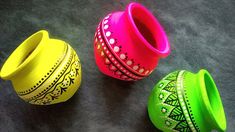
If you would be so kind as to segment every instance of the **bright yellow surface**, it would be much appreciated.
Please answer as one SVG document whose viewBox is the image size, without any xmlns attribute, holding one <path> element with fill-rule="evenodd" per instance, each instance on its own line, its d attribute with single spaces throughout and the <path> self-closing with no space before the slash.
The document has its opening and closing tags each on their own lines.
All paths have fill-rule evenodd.
<svg viewBox="0 0 235 132">
<path fill-rule="evenodd" d="M 7 60 L 3 66 L 1 73 L 1 77 L 12 81 L 15 90 L 20 97 L 24 100 L 32 104 L 45 105 L 58 103 L 63 102 L 67 100 L 72 97 L 77 90 L 80 85 L 81 81 L 81 64 L 79 59 L 75 51 L 68 44 L 63 41 L 55 39 L 49 39 L 47 31 L 41 30 L 31 36 L 22 43 L 11 55 Z"/>
</svg>

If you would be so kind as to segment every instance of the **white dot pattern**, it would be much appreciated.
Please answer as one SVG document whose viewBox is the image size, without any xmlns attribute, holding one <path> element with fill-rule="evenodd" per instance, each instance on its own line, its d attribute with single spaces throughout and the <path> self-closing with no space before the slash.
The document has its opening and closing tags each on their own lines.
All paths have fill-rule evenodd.
<svg viewBox="0 0 235 132">
<path fill-rule="evenodd" d="M 114 71 L 118 69 L 113 65 L 110 65 L 110 69 Z"/>
<path fill-rule="evenodd" d="M 186 120 L 190 127 L 193 132 L 197 130 L 196 129 L 193 125 L 192 121 L 189 116 L 189 111 L 188 113 L 187 108 L 183 98 L 184 98 L 183 95 L 183 94 L 185 94 L 180 91 L 183 90 L 183 75 L 185 71 L 180 71 L 178 77 L 176 87 L 177 87 L 177 91 L 178 97 L 180 101 L 181 106 L 183 110 L 183 112 L 186 118 Z"/>
<path fill-rule="evenodd" d="M 104 24 L 107 24 L 108 22 L 108 20 L 106 20 L 105 19 Z"/>
<path fill-rule="evenodd" d="M 124 54 L 120 54 L 120 57 L 122 60 L 126 58 L 126 55 Z"/>
<path fill-rule="evenodd" d="M 132 69 L 136 70 L 140 67 L 137 65 L 136 65 L 132 67 L 134 68 Z"/>
<path fill-rule="evenodd" d="M 114 44 L 115 42 L 115 41 L 112 37 L 109 41 L 110 44 Z"/>
<path fill-rule="evenodd" d="M 107 16 L 103 21 L 103 29 L 105 30 L 104 32 L 104 36 L 102 36 L 100 28 L 100 24 L 97 28 L 97 32 L 95 34 L 95 40 L 97 47 L 97 49 L 101 49 L 100 54 L 104 57 L 108 57 L 104 59 L 105 64 L 107 64 L 109 65 L 109 69 L 115 73 L 115 75 L 125 80 L 134 80 L 141 79 L 144 77 L 137 76 L 135 75 L 131 72 L 125 67 L 122 66 L 124 65 L 119 62 L 115 60 L 117 59 L 113 56 L 113 53 L 108 50 L 112 50 L 107 47 L 106 43 L 108 41 L 111 47 L 112 48 L 113 48 L 114 53 L 118 53 L 122 50 L 121 49 L 118 45 L 114 44 L 117 43 L 115 38 L 112 38 L 112 32 L 109 30 L 110 26 L 108 23 L 109 22 L 108 18 L 111 16 Z M 132 60 L 128 60 L 124 63 L 126 63 L 126 65 L 131 66 L 136 72 L 139 68 L 139 66 L 138 65 L 134 65 L 134 63 Z M 121 58 L 120 59 L 124 60 L 127 58 L 126 54 L 122 53 L 117 55 Z M 102 37 L 107 38 L 105 37 L 110 37 L 107 41 L 102 38 Z M 100 42 L 100 44 L 98 43 L 96 42 Z M 143 76 L 145 72 L 144 71 Z M 135 66 L 132 66 L 133 65 Z"/>
<path fill-rule="evenodd" d="M 116 74 L 120 75 L 123 74 L 119 71 L 117 71 Z"/>
<path fill-rule="evenodd" d="M 120 51 L 120 48 L 117 46 L 114 47 L 114 52 L 116 52 L 116 53 Z"/>
<path fill-rule="evenodd" d="M 131 68 L 135 71 L 139 70 L 138 71 L 138 73 L 144 75 L 148 75 L 149 71 L 144 71 L 143 67 L 142 70 L 141 68 L 140 70 L 138 65 L 136 65 L 135 66 L 133 61 L 129 60 L 125 62 L 128 65 L 126 66 L 130 66 L 134 65 L 133 67 Z M 108 17 L 107 15 L 103 21 L 103 29 L 108 31 L 105 32 L 105 36 L 108 37 L 110 37 L 112 34 L 110 30 L 106 30 L 110 28 L 110 25 L 108 24 L 109 22 L 108 18 L 110 18 L 110 15 L 108 15 Z M 120 47 L 119 47 L 115 45 L 114 44 L 113 50 L 116 53 L 120 52 Z M 116 40 L 114 38 L 110 38 L 109 40 L 108 38 L 108 42 L 111 44 L 109 45 L 113 45 L 115 42 Z M 125 60 L 127 58 L 125 54 L 123 54 L 123 53 L 119 55 L 120 59 Z M 118 64 L 116 61 L 115 65 Z M 137 77 L 139 76 L 135 76 L 133 77 Z M 141 78 L 143 77 L 138 77 Z M 111 61 L 111 58 L 110 59 Z"/>
<path fill-rule="evenodd" d="M 108 58 L 106 58 L 105 61 L 106 64 L 109 64 L 110 62 Z"/>
<path fill-rule="evenodd" d="M 130 60 L 129 60 L 125 63 L 130 66 L 131 64 L 132 66 L 132 61 Z"/>
<path fill-rule="evenodd" d="M 104 28 L 105 30 L 108 29 L 109 25 L 105 25 Z"/>
<path fill-rule="evenodd" d="M 111 32 L 109 30 L 107 33 L 106 31 L 106 35 L 108 38 L 111 34 Z"/>
<path fill-rule="evenodd" d="M 141 73 L 145 70 L 142 68 L 138 71 Z"/>
</svg>

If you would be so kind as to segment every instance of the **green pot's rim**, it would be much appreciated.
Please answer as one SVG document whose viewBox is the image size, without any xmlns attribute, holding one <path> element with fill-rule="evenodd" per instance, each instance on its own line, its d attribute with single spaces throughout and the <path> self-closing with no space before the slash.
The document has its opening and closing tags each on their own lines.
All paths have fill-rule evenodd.
<svg viewBox="0 0 235 132">
<path fill-rule="evenodd" d="M 217 129 L 220 129 L 220 131 L 225 131 L 226 129 L 226 121 L 225 114 L 222 102 L 220 96 L 219 92 L 215 83 L 212 77 L 208 71 L 203 69 L 201 70 L 200 70 L 198 74 L 201 93 L 201 97 L 204 103 L 205 107 L 210 115 L 211 119 L 212 119 L 214 124 Z"/>
</svg>

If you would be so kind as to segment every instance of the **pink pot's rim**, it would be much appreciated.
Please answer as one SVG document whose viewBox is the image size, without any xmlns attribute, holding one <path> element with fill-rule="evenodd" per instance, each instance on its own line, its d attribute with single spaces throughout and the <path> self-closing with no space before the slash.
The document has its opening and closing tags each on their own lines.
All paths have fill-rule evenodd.
<svg viewBox="0 0 235 132">
<path fill-rule="evenodd" d="M 135 33 L 147 47 L 148 48 L 152 51 L 157 54 L 161 57 L 165 58 L 166 57 L 170 54 L 170 47 L 168 39 L 166 34 L 162 27 L 158 21 L 152 14 L 152 13 L 143 6 L 140 4 L 133 2 L 128 5 L 126 10 L 128 13 L 128 19 L 131 23 L 133 26 Z M 133 17 L 133 10 L 134 10 L 137 12 L 144 13 L 144 15 L 146 15 L 149 20 L 146 21 L 146 25 L 150 25 L 152 26 L 151 31 L 155 31 L 154 32 L 158 31 L 157 35 L 155 32 L 154 36 L 157 43 L 157 45 L 161 46 L 161 48 L 156 48 L 151 45 L 144 37 L 141 33 L 136 25 L 134 20 Z M 158 38 L 162 38 L 162 40 L 156 39 Z"/>
</svg>

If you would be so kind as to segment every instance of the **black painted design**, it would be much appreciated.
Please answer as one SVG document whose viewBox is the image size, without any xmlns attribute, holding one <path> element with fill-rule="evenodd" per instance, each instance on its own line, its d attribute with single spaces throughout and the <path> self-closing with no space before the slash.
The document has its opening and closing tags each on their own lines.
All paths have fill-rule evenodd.
<svg viewBox="0 0 235 132">
<path fill-rule="evenodd" d="M 56 80 L 51 81 L 51 84 L 46 88 L 38 94 L 32 97 L 25 99 L 26 101 L 31 102 L 29 101 L 34 100 L 40 97 L 50 90 L 59 80 L 67 69 L 69 65 L 70 65 L 73 58 L 73 55 L 71 54 L 67 63 L 66 64 L 66 65 L 57 76 L 55 79 Z"/>
<path fill-rule="evenodd" d="M 180 106 L 178 104 L 178 106 L 174 108 L 171 112 L 169 116 L 170 118 L 175 120 L 178 121 L 184 121 L 185 119 L 183 112 Z"/>
<path fill-rule="evenodd" d="M 117 76 L 122 79 L 127 80 L 137 80 L 131 77 L 131 76 L 126 74 L 117 68 L 113 62 L 113 61 L 108 58 L 105 52 L 102 48 L 100 43 L 98 42 L 95 44 L 96 48 L 97 49 L 94 49 L 99 51 L 98 52 L 100 55 L 102 51 L 103 52 L 103 56 L 100 56 L 104 59 L 104 62 L 106 66 L 107 64 L 108 69 L 112 72 Z M 100 49 L 98 50 L 97 47 L 98 46 L 100 46 Z M 97 36 L 95 36 L 95 40 L 96 39 L 98 40 Z M 105 62 L 105 61 L 109 61 L 107 62 Z"/>
<path fill-rule="evenodd" d="M 187 104 L 187 110 L 188 110 L 190 114 L 190 118 L 194 124 L 193 124 L 195 128 L 199 131 L 200 131 L 199 126 L 194 122 L 196 122 L 194 117 L 192 113 L 191 107 L 189 102 L 186 89 L 184 89 L 184 93 L 185 97 L 184 95 L 185 99 L 184 99 L 186 106 Z M 186 71 L 185 76 L 187 73 Z"/>
<path fill-rule="evenodd" d="M 163 89 L 163 90 L 167 90 L 166 91 L 175 93 L 176 91 L 175 86 L 176 88 L 176 80 L 172 80 L 174 81 L 170 81 Z"/>
<path fill-rule="evenodd" d="M 75 83 L 75 79 L 79 76 L 79 71 L 81 67 L 81 66 L 80 62 L 75 52 L 73 51 L 71 54 L 69 59 L 66 65 L 60 73 L 52 83 L 45 89 L 42 92 L 31 98 L 25 99 L 30 103 L 35 104 L 46 105 L 51 104 L 52 101 L 59 98 L 64 92 L 67 92 L 68 88 L 73 84 Z"/>
<path fill-rule="evenodd" d="M 172 81 L 172 80 L 176 81 L 179 71 L 176 71 L 172 73 L 165 78 L 163 79 L 166 80 Z"/>
<path fill-rule="evenodd" d="M 168 91 L 166 92 L 170 93 L 163 102 L 164 103 L 173 107 L 173 108 L 168 116 L 169 119 L 174 120 L 179 122 L 172 128 L 177 131 L 184 132 L 191 132 L 190 126 L 189 125 L 186 120 L 186 118 L 184 114 L 183 110 L 180 105 L 179 99 L 176 90 L 177 92 L 177 86 L 176 86 L 178 74 L 179 74 L 179 71 L 177 71 L 173 73 L 164 78 L 164 80 L 166 80 L 171 81 L 165 85 L 162 89 L 164 91 Z M 166 119 L 165 123 L 168 127 L 169 126 L 169 121 L 167 120 Z M 196 126 L 196 131 L 200 131 L 199 130 Z M 190 119 L 192 119 L 191 115 L 189 115 Z M 194 127 L 195 122 L 193 122 L 194 124 L 193 123 Z M 160 94 L 162 94 L 161 92 Z M 168 124 L 166 124 L 167 122 Z"/>
<path fill-rule="evenodd" d="M 137 65 L 140 67 L 137 69 L 144 69 L 144 71 L 142 73 L 130 71 L 131 72 L 137 76 L 142 77 L 144 77 L 150 74 L 150 72 L 147 72 L 149 73 L 145 74 L 146 71 L 151 71 L 150 70 L 143 66 L 139 66 L 141 65 L 137 63 L 136 63 L 133 58 L 129 58 L 128 55 L 129 54 L 125 51 L 119 51 L 118 53 L 114 53 L 118 55 L 116 56 L 119 56 L 124 53 L 126 57 L 125 57 L 124 61 L 125 60 L 124 62 L 125 64 L 127 60 L 131 60 L 132 62 L 132 64 L 131 65 L 131 66 L 130 66 L 124 65 L 123 65 L 127 70 L 128 68 L 129 67 L 131 70 L 132 68 L 133 67 L 130 67 L 135 65 Z M 115 38 L 114 37 L 115 43 L 111 45 L 111 48 L 114 48 L 116 46 L 121 47 L 121 45 L 118 45 L 118 40 L 119 39 Z M 112 15 L 113 14 L 110 14 L 106 16 L 110 18 L 105 18 L 101 21 L 109 20 Z M 105 24 L 102 22 L 101 23 L 99 29 L 103 29 Z M 102 36 L 106 36 L 107 35 L 103 34 L 103 32 L 101 32 Z M 114 32 L 110 31 L 112 35 L 113 33 L 114 35 Z M 117 60 L 119 61 L 118 58 Z M 110 24 L 109 26 L 111 26 Z M 120 63 L 122 63 L 121 61 Z"/>
<path fill-rule="evenodd" d="M 24 91 L 17 91 L 17 93 L 19 96 L 23 96 L 31 93 L 43 85 L 51 76 L 54 72 L 59 66 L 62 62 L 62 61 L 67 53 L 68 51 L 68 44 L 64 44 L 66 45 L 64 51 L 64 56 L 63 56 L 56 61 L 56 63 L 52 67 L 47 73 L 47 74 L 42 77 L 41 80 L 37 81 L 39 82 L 37 83 L 32 87 Z"/>
<path fill-rule="evenodd" d="M 170 94 L 166 99 L 164 102 L 166 104 L 173 106 L 179 106 L 179 102 L 176 94 L 174 93 L 172 94 Z"/>
<path fill-rule="evenodd" d="M 191 132 L 191 130 L 189 126 L 186 121 L 182 120 L 184 121 L 180 121 L 174 128 L 176 130 L 182 132 Z"/>
</svg>

